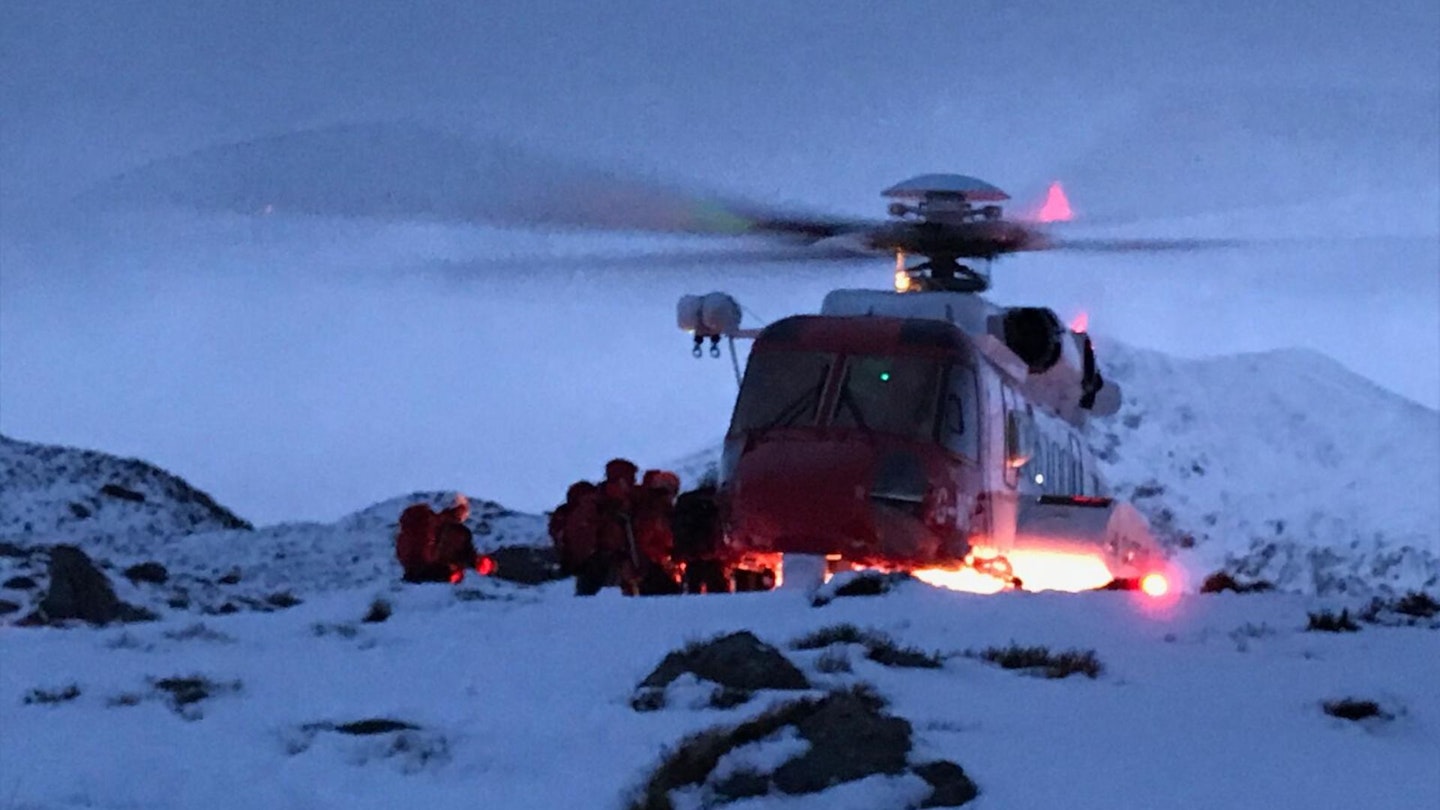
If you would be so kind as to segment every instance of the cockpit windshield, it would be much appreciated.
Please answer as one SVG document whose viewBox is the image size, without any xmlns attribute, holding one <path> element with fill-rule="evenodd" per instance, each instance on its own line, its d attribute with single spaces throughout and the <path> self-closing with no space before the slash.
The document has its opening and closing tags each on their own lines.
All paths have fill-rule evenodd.
<svg viewBox="0 0 1440 810">
<path fill-rule="evenodd" d="M 848 358 L 831 425 L 838 427 L 850 427 L 917 440 L 934 440 L 943 368 L 939 361 L 920 357 L 855 355 Z"/>
<path fill-rule="evenodd" d="M 772 351 L 751 354 L 737 402 L 731 428 L 732 433 L 780 427 L 815 425 L 829 372 L 836 358 L 831 353 L 788 351 Z"/>
</svg>

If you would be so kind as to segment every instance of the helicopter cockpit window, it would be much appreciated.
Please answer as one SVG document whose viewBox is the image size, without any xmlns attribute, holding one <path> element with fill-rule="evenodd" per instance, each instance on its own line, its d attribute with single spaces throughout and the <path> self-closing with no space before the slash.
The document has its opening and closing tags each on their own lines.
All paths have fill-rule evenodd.
<svg viewBox="0 0 1440 810">
<path fill-rule="evenodd" d="M 834 359 L 833 355 L 815 352 L 772 351 L 753 354 L 750 358 L 738 398 L 731 428 L 732 433 L 786 426 L 807 426 L 815 424 L 820 403 Z"/>
<path fill-rule="evenodd" d="M 924 358 L 856 355 L 849 358 L 831 424 L 836 427 L 849 427 L 921 440 L 935 440 L 942 366 L 935 360 Z"/>
</svg>

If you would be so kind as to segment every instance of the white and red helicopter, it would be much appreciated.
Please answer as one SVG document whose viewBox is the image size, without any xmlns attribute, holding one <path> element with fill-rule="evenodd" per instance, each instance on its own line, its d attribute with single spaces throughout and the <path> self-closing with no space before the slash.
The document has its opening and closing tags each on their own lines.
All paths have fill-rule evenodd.
<svg viewBox="0 0 1440 810">
<path fill-rule="evenodd" d="M 1009 196 L 988 183 L 962 175 L 922 175 L 888 188 L 891 219 L 877 224 L 797 218 L 756 219 L 753 230 L 801 235 L 853 249 L 894 252 L 894 290 L 836 290 L 827 295 L 818 314 L 787 317 L 756 331 L 741 328 L 741 306 L 725 293 L 683 297 L 678 308 L 679 326 L 694 336 L 696 354 L 705 340 L 754 339 L 725 442 L 716 490 L 726 538 L 741 583 L 810 579 L 853 568 L 902 570 L 930 583 L 966 590 L 1128 588 L 1159 596 L 1169 591 L 1176 576 L 1142 516 L 1130 504 L 1111 498 L 1082 431 L 1088 417 L 1115 414 L 1122 397 L 1117 385 L 1104 379 L 1083 324 L 1068 329 L 1050 308 L 997 306 L 982 297 L 990 275 L 960 261 L 1043 249 L 1172 250 L 1205 246 L 1187 240 L 1059 241 L 1039 226 L 1069 209 L 1057 185 L 1034 221 L 1006 220 L 999 204 Z"/>
<path fill-rule="evenodd" d="M 934 583 L 977 590 L 1135 588 L 1157 595 L 1172 589 L 1176 577 L 1142 516 L 1131 505 L 1111 498 L 1082 432 L 1088 418 L 1115 413 L 1122 397 L 1116 385 L 1105 380 L 1083 325 L 1069 328 L 1047 307 L 1000 307 L 985 299 L 992 260 L 1011 253 L 1044 250 L 1121 252 L 1186 250 L 1234 244 L 1228 240 L 1062 239 L 1046 221 L 1065 219 L 1069 206 L 1058 188 L 1028 216 L 1006 218 L 1001 205 L 1010 197 L 990 183 L 954 173 L 921 175 L 888 188 L 889 218 L 872 220 L 819 216 L 704 195 L 582 167 L 565 166 L 518 151 L 483 147 L 458 137 L 380 124 L 315 130 L 195 153 L 117 178 L 99 195 L 268 214 L 272 211 L 744 238 L 744 248 L 679 256 L 565 257 L 572 265 L 700 262 L 730 269 L 748 263 L 811 262 L 883 256 L 895 258 L 893 290 L 834 290 L 816 315 L 790 316 L 757 330 L 742 327 L 739 303 L 723 292 L 681 298 L 678 321 L 693 337 L 697 357 L 707 339 L 715 357 L 720 339 L 754 339 L 724 445 L 716 497 L 738 582 L 766 585 L 858 567 L 906 571 Z M 306 166 L 308 171 L 254 171 L 257 156 L 279 167 Z M 171 177 L 210 179 L 174 187 Z"/>
</svg>

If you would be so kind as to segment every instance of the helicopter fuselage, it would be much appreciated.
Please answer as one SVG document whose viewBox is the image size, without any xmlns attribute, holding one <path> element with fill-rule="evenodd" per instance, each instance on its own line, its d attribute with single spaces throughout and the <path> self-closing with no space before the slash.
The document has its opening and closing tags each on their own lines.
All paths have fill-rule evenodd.
<svg viewBox="0 0 1440 810">
<path fill-rule="evenodd" d="M 914 571 L 981 568 L 1039 588 L 1081 589 L 1139 580 L 1164 568 L 1164 556 L 1135 508 L 1107 497 L 1097 463 L 1080 434 L 1081 409 L 1054 407 L 1044 396 L 1076 396 L 1075 386 L 1042 386 L 1018 358 L 985 334 L 985 320 L 999 310 L 976 296 L 945 293 L 898 294 L 840 290 L 825 305 L 830 314 L 788 317 L 763 329 L 755 341 L 725 443 L 718 494 L 729 551 L 743 569 L 776 566 L 787 554 L 825 557 L 831 570 L 859 567 Z M 919 317 L 905 317 L 896 310 L 929 310 Z"/>
</svg>

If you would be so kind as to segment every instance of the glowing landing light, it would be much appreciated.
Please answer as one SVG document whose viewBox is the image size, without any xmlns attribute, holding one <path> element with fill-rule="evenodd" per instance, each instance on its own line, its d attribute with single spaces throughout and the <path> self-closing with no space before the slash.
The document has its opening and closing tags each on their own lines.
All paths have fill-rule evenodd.
<svg viewBox="0 0 1440 810">
<path fill-rule="evenodd" d="M 1143 592 L 1152 597 L 1160 597 L 1166 595 L 1169 591 L 1170 586 L 1167 580 L 1162 574 L 1156 573 L 1150 573 L 1143 577 L 1140 583 L 1140 587 Z"/>
<path fill-rule="evenodd" d="M 1044 223 L 1072 221 L 1074 215 L 1068 199 L 1060 182 L 1056 181 L 1049 186 L 1045 200 L 1036 216 L 1036 221 Z"/>
<path fill-rule="evenodd" d="M 913 577 L 932 586 L 963 592 L 981 594 L 991 594 L 998 593 L 1006 587 L 1006 583 L 997 578 L 969 568 L 956 569 L 930 568 L 911 571 Z"/>
<path fill-rule="evenodd" d="M 1022 548 L 1013 550 L 1007 555 L 1015 576 L 1022 582 L 1025 590 L 1034 591 L 1051 590 L 1075 592 L 1097 589 L 1108 585 L 1113 579 L 1113 575 L 1102 558 L 1092 554 Z"/>
</svg>

